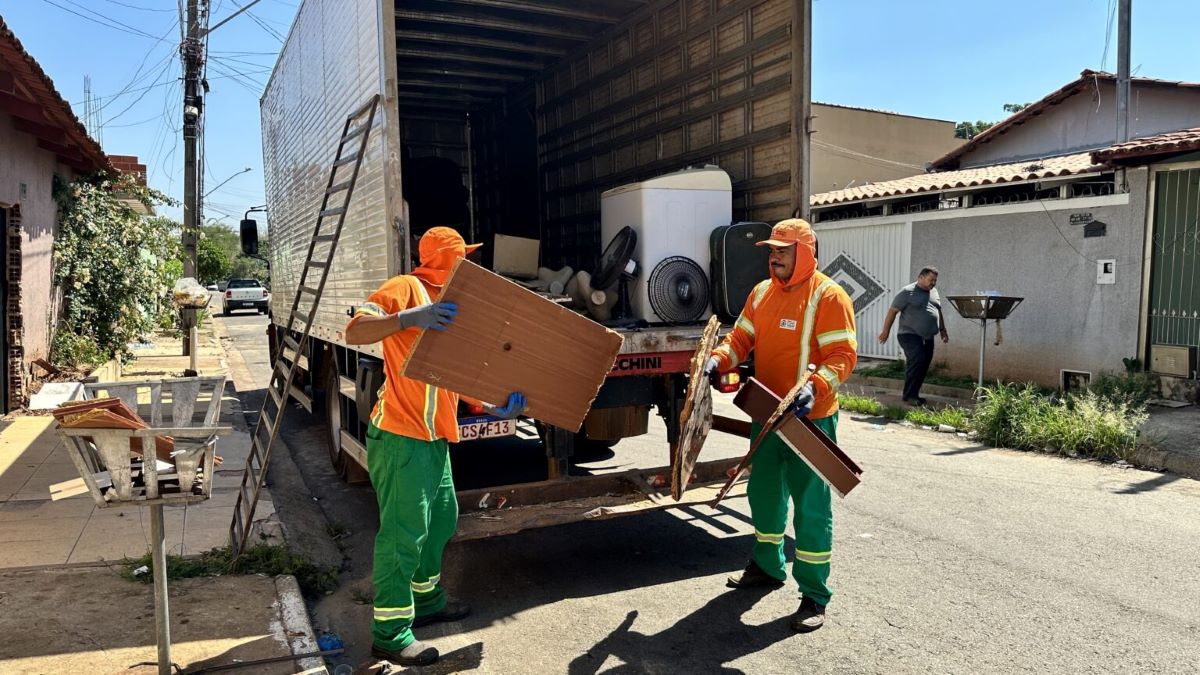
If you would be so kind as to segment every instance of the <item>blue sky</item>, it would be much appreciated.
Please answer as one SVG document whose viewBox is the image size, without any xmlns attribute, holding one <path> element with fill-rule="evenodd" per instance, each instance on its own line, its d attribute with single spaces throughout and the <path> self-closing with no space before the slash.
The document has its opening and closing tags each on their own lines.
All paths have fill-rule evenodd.
<svg viewBox="0 0 1200 675">
<path fill-rule="evenodd" d="M 1003 103 L 1033 101 L 1075 78 L 1083 68 L 1116 70 L 1115 22 L 1105 61 L 1106 31 L 1114 6 L 1113 0 L 1009 0 L 991 3 L 966 3 L 943 0 L 817 0 L 814 4 L 813 95 L 817 101 L 876 108 L 955 121 L 1003 118 Z M 0 13 L 82 118 L 85 76 L 90 76 L 93 94 L 101 97 L 104 148 L 112 154 L 137 154 L 148 166 L 151 186 L 181 198 L 182 148 L 179 129 L 180 73 L 176 0 L 0 0 Z M 264 203 L 257 99 L 301 0 L 265 0 L 214 32 L 210 39 L 206 191 L 246 167 L 252 168 L 212 193 L 206 202 L 206 216 L 234 226 L 246 208 Z M 1195 51 L 1195 28 L 1200 25 L 1200 3 L 1193 0 L 1134 0 L 1132 64 L 1137 75 L 1200 82 L 1200 52 Z M 213 25 L 249 0 L 213 0 Z M 166 215 L 181 218 L 180 209 L 165 209 Z"/>
</svg>

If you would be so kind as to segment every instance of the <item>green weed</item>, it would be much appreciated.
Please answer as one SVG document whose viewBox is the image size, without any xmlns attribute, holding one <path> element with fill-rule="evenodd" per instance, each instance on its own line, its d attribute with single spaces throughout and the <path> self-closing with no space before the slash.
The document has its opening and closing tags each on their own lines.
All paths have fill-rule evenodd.
<svg viewBox="0 0 1200 675">
<path fill-rule="evenodd" d="M 336 588 L 338 584 L 338 570 L 332 567 L 322 568 L 314 565 L 285 545 L 275 545 L 261 543 L 247 549 L 238 560 L 237 574 L 260 574 L 271 576 L 286 574 L 295 576 L 302 591 L 306 596 L 318 596 Z M 168 580 L 229 575 L 232 559 L 230 546 L 211 549 L 194 557 L 167 555 L 167 568 Z M 141 566 L 152 567 L 152 555 L 148 553 L 138 559 L 125 558 L 122 576 L 127 579 L 148 583 L 152 580 L 152 574 L 133 575 L 134 570 Z"/>
<path fill-rule="evenodd" d="M 1139 432 L 1147 417 L 1143 409 L 1124 402 L 1114 402 L 1091 391 L 1058 399 L 1043 397 L 1034 385 L 1000 385 L 985 389 L 975 411 L 974 426 L 982 439 L 993 445 L 1025 450 L 1048 451 L 1064 454 L 1129 459 L 1138 445 Z"/>
<path fill-rule="evenodd" d="M 839 407 L 843 410 L 851 412 L 873 415 L 880 415 L 884 412 L 884 407 L 878 400 L 868 397 L 842 393 L 838 395 Z"/>
<path fill-rule="evenodd" d="M 975 377 L 953 375 L 949 373 L 949 366 L 944 362 L 934 363 L 924 381 L 926 384 L 974 390 L 977 383 Z M 905 361 L 901 359 L 887 362 L 857 371 L 861 376 L 903 380 L 905 376 Z"/>
</svg>

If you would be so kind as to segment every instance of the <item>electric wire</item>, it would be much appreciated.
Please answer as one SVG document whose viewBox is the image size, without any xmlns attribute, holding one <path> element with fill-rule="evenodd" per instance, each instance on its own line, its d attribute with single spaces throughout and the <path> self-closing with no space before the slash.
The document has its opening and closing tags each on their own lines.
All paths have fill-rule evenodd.
<svg viewBox="0 0 1200 675">
<path fill-rule="evenodd" d="M 62 0 L 89 12 L 101 18 L 96 18 L 81 13 L 57 3 L 53 0 L 41 0 L 45 3 L 94 23 L 125 33 L 161 42 L 165 40 L 133 27 L 100 14 L 68 0 Z"/>
<path fill-rule="evenodd" d="M 119 1 L 120 0 L 103 0 L 111 4 L 120 6 L 141 11 L 154 12 L 174 12 L 174 9 L 152 8 L 139 6 Z"/>
</svg>

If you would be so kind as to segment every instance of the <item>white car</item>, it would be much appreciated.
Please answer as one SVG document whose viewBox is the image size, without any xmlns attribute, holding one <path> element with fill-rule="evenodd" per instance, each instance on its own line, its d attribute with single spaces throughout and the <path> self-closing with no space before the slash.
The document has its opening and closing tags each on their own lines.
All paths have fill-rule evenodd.
<svg viewBox="0 0 1200 675">
<path fill-rule="evenodd" d="M 206 286 L 206 290 L 211 291 L 218 291 L 219 289 L 217 284 L 213 283 Z"/>
<path fill-rule="evenodd" d="M 255 309 L 261 314 L 267 314 L 270 296 L 269 291 L 255 279 L 231 279 L 227 285 L 222 304 L 222 312 L 226 317 L 235 309 Z"/>
</svg>

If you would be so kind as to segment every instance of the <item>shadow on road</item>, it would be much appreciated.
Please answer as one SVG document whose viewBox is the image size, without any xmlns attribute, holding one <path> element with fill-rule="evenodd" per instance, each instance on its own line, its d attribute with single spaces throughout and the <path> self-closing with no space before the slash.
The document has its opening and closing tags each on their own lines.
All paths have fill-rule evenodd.
<svg viewBox="0 0 1200 675">
<path fill-rule="evenodd" d="M 975 445 L 972 446 L 939 452 L 931 453 L 935 456 L 951 456 L 976 453 L 994 449 L 986 445 Z"/>
<path fill-rule="evenodd" d="M 781 617 L 763 625 L 751 626 L 744 623 L 741 617 L 770 591 L 731 590 L 715 597 L 698 610 L 685 617 L 666 630 L 650 636 L 631 630 L 639 615 L 638 610 L 631 610 L 622 623 L 587 652 L 570 663 L 568 670 L 569 675 L 596 675 L 611 656 L 622 661 L 622 666 L 608 669 L 605 673 L 695 672 L 716 673 L 739 673 L 743 672 L 723 665 L 757 652 L 794 635 L 790 627 L 791 616 Z"/>
<path fill-rule="evenodd" d="M 1115 491 L 1115 494 L 1139 494 L 1153 491 L 1180 480 L 1182 477 L 1176 474 L 1165 473 L 1150 479 L 1135 484 L 1131 484 L 1122 489 Z"/>
</svg>

